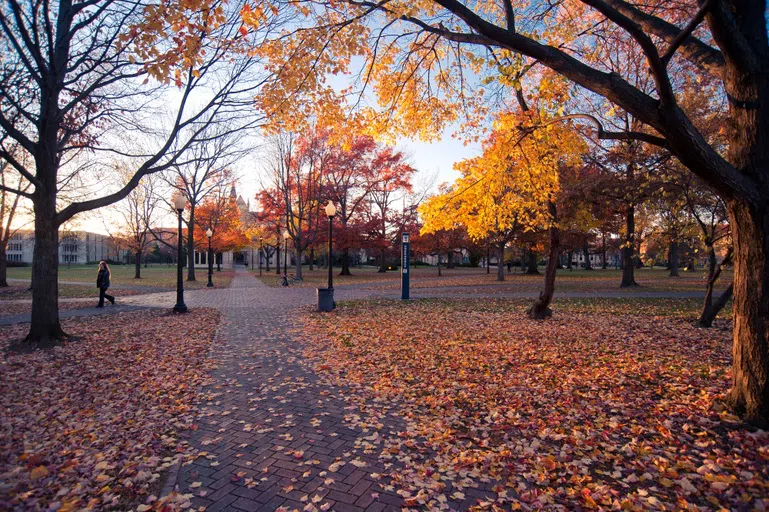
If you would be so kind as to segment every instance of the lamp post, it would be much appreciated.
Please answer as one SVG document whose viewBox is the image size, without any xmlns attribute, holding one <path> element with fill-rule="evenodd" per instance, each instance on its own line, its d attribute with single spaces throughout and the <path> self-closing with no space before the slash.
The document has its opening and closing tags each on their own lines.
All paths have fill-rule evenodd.
<svg viewBox="0 0 769 512">
<path fill-rule="evenodd" d="M 182 230 L 182 213 L 186 207 L 187 203 L 186 199 L 182 194 L 177 192 L 172 198 L 172 204 L 178 215 L 178 248 L 177 281 L 177 302 L 172 311 L 178 313 L 186 313 L 188 309 L 184 302 L 183 275 L 183 269 L 182 246 L 183 241 Z"/>
<path fill-rule="evenodd" d="M 206 236 L 208 237 L 208 280 L 207 287 L 214 287 L 212 280 L 213 269 L 212 252 L 211 241 L 213 234 L 213 232 L 210 227 L 206 232 Z"/>
<path fill-rule="evenodd" d="M 262 260 L 264 252 L 263 249 L 263 238 L 261 235 L 259 238 L 260 245 L 259 258 L 259 272 L 260 278 L 262 275 Z"/>
<path fill-rule="evenodd" d="M 333 219 L 336 213 L 336 208 L 330 200 L 324 209 L 329 221 L 328 244 L 328 288 L 317 288 L 317 298 L 318 304 L 317 308 L 319 312 L 331 312 L 335 307 L 334 297 L 333 278 Z"/>
<path fill-rule="evenodd" d="M 287 245 L 290 235 L 286 229 L 283 233 L 284 243 L 284 259 L 283 286 L 288 286 L 287 273 Z"/>
<path fill-rule="evenodd" d="M 336 213 L 336 209 L 330 199 L 325 208 L 325 211 L 329 221 L 329 225 L 328 256 L 329 260 L 328 271 L 328 289 L 331 291 L 333 297 L 333 276 L 332 272 L 333 260 L 332 256 L 333 254 L 332 233 L 333 219 Z"/>
</svg>

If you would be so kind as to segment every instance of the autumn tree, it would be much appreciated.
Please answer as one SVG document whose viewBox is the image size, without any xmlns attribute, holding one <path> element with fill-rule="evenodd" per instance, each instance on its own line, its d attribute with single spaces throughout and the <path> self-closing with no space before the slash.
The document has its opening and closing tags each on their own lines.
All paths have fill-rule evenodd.
<svg viewBox="0 0 769 512">
<path fill-rule="evenodd" d="M 374 189 L 380 185 L 380 181 L 389 179 L 388 170 L 392 168 L 387 147 L 376 142 L 372 136 L 357 136 L 345 143 L 327 142 L 333 154 L 326 171 L 326 180 L 328 184 L 327 197 L 336 205 L 339 227 L 334 234 L 336 247 L 340 250 L 342 267 L 340 275 L 350 275 L 350 248 L 362 246 L 363 240 L 364 211 Z"/>
<path fill-rule="evenodd" d="M 542 128 L 521 130 L 521 126 L 531 126 L 533 113 L 526 112 L 501 115 L 495 126 L 495 130 L 485 143 L 482 155 L 459 163 L 456 167 L 463 176 L 439 195 L 427 201 L 420 211 L 424 219 L 423 232 L 428 233 L 443 229 L 451 229 L 453 223 L 460 223 L 466 227 L 469 236 L 477 240 L 488 239 L 494 244 L 498 254 L 497 280 L 504 281 L 504 249 L 515 235 L 536 230 L 551 230 L 554 226 L 556 233 L 551 233 L 551 260 L 557 265 L 559 245 L 556 204 L 559 187 L 559 167 L 578 162 L 583 145 L 579 135 L 567 125 L 551 124 Z M 551 297 L 555 266 L 547 276 L 546 293 Z M 543 316 L 551 299 L 543 299 L 541 307 Z"/>
<path fill-rule="evenodd" d="M 310 135 L 306 137 L 299 137 L 291 133 L 281 133 L 271 138 L 271 153 L 269 157 L 268 180 L 266 193 L 262 197 L 264 206 L 272 211 L 282 223 L 283 228 L 289 235 L 294 247 L 296 259 L 296 276 L 301 279 L 303 254 L 316 240 L 321 219 L 321 207 L 324 173 L 331 155 L 323 141 Z M 283 239 L 281 232 L 278 241 Z"/>
<path fill-rule="evenodd" d="M 716 284 L 721 276 L 723 269 L 732 263 L 734 255 L 734 249 L 726 205 L 724 201 L 707 187 L 697 178 L 691 175 L 685 175 L 679 184 L 685 198 L 685 203 L 699 230 L 699 238 L 705 247 L 708 258 L 708 264 L 706 278 L 706 292 L 703 305 L 697 325 L 703 327 L 710 327 L 718 314 L 727 304 L 732 297 L 735 283 L 729 283 L 725 290 L 718 296 L 714 297 Z M 717 252 L 720 247 L 724 253 L 723 257 L 719 263 Z"/>
<path fill-rule="evenodd" d="M 14 223 L 17 218 L 17 212 L 22 198 L 21 194 L 12 191 L 17 190 L 25 194 L 32 185 L 24 177 L 15 173 L 10 169 L 7 161 L 0 159 L 0 287 L 7 287 L 7 251 L 9 242 L 19 228 Z M 23 165 L 27 165 L 28 157 L 21 155 L 17 155 L 17 161 Z M 14 153 L 18 152 L 17 148 Z"/>
<path fill-rule="evenodd" d="M 132 253 L 135 258 L 135 279 L 141 279 L 141 264 L 142 258 L 149 249 L 154 240 L 151 227 L 157 208 L 160 203 L 158 196 L 158 185 L 160 180 L 157 175 L 148 175 L 141 180 L 138 186 L 131 191 L 126 197 L 114 205 L 112 211 L 118 218 L 117 230 L 110 230 L 110 236 L 116 243 Z M 122 172 L 126 175 L 129 171 L 123 168 Z"/>
<path fill-rule="evenodd" d="M 230 168 L 238 158 L 243 157 L 244 151 L 238 146 L 244 132 L 231 133 L 226 128 L 213 127 L 209 130 L 211 136 L 202 139 L 191 146 L 184 160 L 173 166 L 165 175 L 168 184 L 186 197 L 188 202 L 188 217 L 184 219 L 187 226 L 187 281 L 195 281 L 194 255 L 196 211 L 199 204 L 222 187 L 234 182 L 234 177 Z"/>
<path fill-rule="evenodd" d="M 266 73 L 255 55 L 242 50 L 247 37 L 258 39 L 258 34 L 243 27 L 238 3 L 212 2 L 203 10 L 189 4 L 163 4 L 117 0 L 25 2 L 10 0 L 0 6 L 0 54 L 4 55 L 0 78 L 0 129 L 3 133 L 0 157 L 31 184 L 30 190 L 19 192 L 34 204 L 35 254 L 32 269 L 33 299 L 28 342 L 52 343 L 63 336 L 58 313 L 58 229 L 77 214 L 115 203 L 128 195 L 145 175 L 162 171 L 179 162 L 192 144 L 207 136 L 206 127 L 227 122 L 229 132 L 257 125 L 261 120 L 251 101 Z M 105 170 L 100 156 L 116 154 L 131 162 L 133 173 L 126 181 L 94 175 L 93 169 Z M 75 186 L 68 173 L 76 168 L 94 193 L 88 198 L 62 203 L 62 187 Z M 27 168 L 9 151 L 8 142 L 14 141 L 30 155 L 35 164 Z M 76 164 L 88 155 L 95 155 L 88 167 Z"/>
<path fill-rule="evenodd" d="M 369 238 L 369 245 L 380 253 L 378 272 L 382 273 L 387 271 L 386 256 L 387 250 L 394 245 L 393 242 L 398 233 L 393 233 L 393 228 L 398 226 L 397 213 L 393 208 L 393 202 L 399 199 L 405 199 L 403 195 L 412 190 L 411 179 L 416 169 L 407 163 L 404 154 L 390 147 L 385 147 L 375 157 L 373 165 L 376 173 L 373 177 L 374 184 L 369 191 L 370 202 L 368 212 Z"/>
<path fill-rule="evenodd" d="M 226 187 L 220 186 L 199 205 L 198 212 L 198 219 L 194 231 L 195 246 L 208 249 L 208 238 L 206 233 L 209 228 L 212 232 L 211 243 L 211 251 L 220 254 L 224 252 L 240 250 L 250 244 L 236 199 L 230 195 Z"/>
</svg>

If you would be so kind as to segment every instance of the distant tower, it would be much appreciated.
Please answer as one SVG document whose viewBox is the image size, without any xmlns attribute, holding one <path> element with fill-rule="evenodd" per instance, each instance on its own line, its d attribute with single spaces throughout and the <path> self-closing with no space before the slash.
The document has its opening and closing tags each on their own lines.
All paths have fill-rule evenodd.
<svg viewBox="0 0 769 512">
<path fill-rule="evenodd" d="M 232 186 L 230 194 L 230 197 L 234 199 L 237 199 L 237 195 L 235 183 L 233 183 Z"/>
</svg>

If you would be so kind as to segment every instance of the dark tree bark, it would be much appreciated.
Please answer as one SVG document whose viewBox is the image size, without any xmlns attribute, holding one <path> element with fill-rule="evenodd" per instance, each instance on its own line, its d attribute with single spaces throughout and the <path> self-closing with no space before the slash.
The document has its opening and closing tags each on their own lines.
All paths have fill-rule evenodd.
<svg viewBox="0 0 769 512">
<path fill-rule="evenodd" d="M 486 263 L 486 273 L 490 275 L 490 244 L 487 240 L 487 244 Z"/>
<path fill-rule="evenodd" d="M 454 250 L 450 248 L 447 252 L 447 262 L 446 267 L 447 269 L 451 269 L 455 268 L 454 257 Z"/>
<path fill-rule="evenodd" d="M 380 254 L 380 265 L 378 271 L 378 273 L 384 273 L 387 271 L 386 258 L 386 253 L 385 249 L 381 249 Z"/>
<path fill-rule="evenodd" d="M 706 245 L 708 249 L 708 255 L 709 263 L 705 297 L 702 310 L 699 318 L 696 324 L 699 327 L 707 328 L 711 327 L 713 321 L 732 297 L 734 284 L 731 282 L 727 289 L 714 301 L 713 298 L 715 285 L 720 277 L 723 267 L 731 263 L 733 255 L 733 247 L 729 247 L 728 251 L 720 265 L 718 264 L 715 249 L 712 244 L 706 239 Z"/>
<path fill-rule="evenodd" d="M 570 251 L 567 254 L 567 264 L 566 268 L 570 271 L 574 270 L 573 269 L 573 253 L 574 252 Z"/>
<path fill-rule="evenodd" d="M 734 249 L 734 310 L 733 383 L 727 401 L 732 408 L 746 420 L 762 426 L 769 426 L 769 212 L 769 201 L 764 201 L 762 206 L 745 204 L 741 201 L 727 201 L 733 233 Z M 762 148 L 764 153 L 769 152 L 769 139 Z M 769 138 L 769 131 L 765 131 L 765 135 Z"/>
<path fill-rule="evenodd" d="M 136 251 L 135 254 L 135 274 L 134 278 L 137 279 L 141 279 L 141 251 Z"/>
<path fill-rule="evenodd" d="M 496 281 L 505 281 L 504 272 L 504 251 L 506 243 L 505 241 L 500 241 L 502 242 L 498 242 L 498 248 L 497 246 L 498 254 L 497 276 Z"/>
<path fill-rule="evenodd" d="M 626 237 L 622 249 L 622 278 L 620 288 L 633 287 L 637 287 L 638 285 L 634 278 L 635 260 L 634 261 L 635 233 L 634 205 L 628 205 L 626 216 Z M 632 177 L 632 165 L 628 165 L 629 173 Z"/>
<path fill-rule="evenodd" d="M 587 270 L 593 270 L 592 264 L 590 260 L 590 256 L 589 249 L 587 242 L 583 247 L 583 253 L 585 261 L 585 265 L 584 269 Z"/>
<path fill-rule="evenodd" d="M 295 248 L 295 277 L 302 279 L 303 275 L 302 270 L 302 265 L 303 251 Z"/>
<path fill-rule="evenodd" d="M 679 255 L 678 253 L 679 245 L 677 241 L 674 240 L 670 242 L 669 252 L 669 256 L 668 261 L 669 261 L 670 277 L 679 277 Z"/>
<path fill-rule="evenodd" d="M 442 276 L 441 267 L 441 255 L 439 251 L 438 253 L 438 260 L 437 264 L 438 268 L 438 276 L 440 277 Z"/>
<path fill-rule="evenodd" d="M 310 250 L 310 256 L 309 267 L 309 271 L 313 271 L 314 261 L 315 256 L 314 255 L 314 247 L 311 247 Z"/>
<path fill-rule="evenodd" d="M 539 275 L 540 273 L 537 267 L 538 262 L 538 258 L 536 252 L 531 247 L 527 252 L 527 267 L 526 274 L 531 275 Z"/>
<path fill-rule="evenodd" d="M 35 210 L 35 244 L 32 268 L 32 305 L 30 330 L 26 338 L 27 341 L 36 342 L 38 346 L 53 346 L 59 339 L 67 337 L 60 325 L 58 306 L 58 261 L 59 247 L 58 226 L 54 219 L 56 212 L 55 183 L 52 183 L 50 189 L 54 192 L 49 194 L 36 193 L 34 202 Z"/>
<path fill-rule="evenodd" d="M 195 210 L 194 206 L 190 206 L 190 213 L 187 236 L 187 262 L 188 266 L 187 273 L 187 281 L 196 281 L 194 259 L 194 236 L 195 214 Z"/>
<path fill-rule="evenodd" d="M 553 224 L 550 229 L 550 247 L 548 263 L 546 267 L 544 287 L 538 298 L 531 307 L 528 314 L 531 319 L 542 320 L 552 316 L 552 311 L 549 307 L 553 297 L 557 266 L 557 261 L 559 257 L 560 243 L 560 234 L 557 225 L 557 212 L 555 203 L 549 200 L 548 207 L 553 220 Z"/>
<path fill-rule="evenodd" d="M 350 259 L 349 252 L 349 248 L 345 248 L 342 254 L 341 259 L 342 269 L 339 275 L 344 276 L 348 276 L 352 275 L 350 271 L 350 267 L 349 263 Z"/>
<path fill-rule="evenodd" d="M 715 302 L 712 301 L 712 290 L 710 293 L 707 306 L 704 306 L 696 325 L 703 328 L 708 328 L 712 327 L 712 323 L 723 308 L 727 305 L 733 294 L 734 283 L 730 283 L 726 290 L 717 298 Z"/>
<path fill-rule="evenodd" d="M 7 276 L 7 255 L 6 248 L 0 243 L 0 287 L 8 287 Z"/>
</svg>

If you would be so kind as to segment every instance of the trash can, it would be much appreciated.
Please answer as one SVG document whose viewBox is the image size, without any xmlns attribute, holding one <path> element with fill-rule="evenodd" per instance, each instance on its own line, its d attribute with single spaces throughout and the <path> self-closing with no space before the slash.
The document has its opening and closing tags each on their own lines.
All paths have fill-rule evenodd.
<svg viewBox="0 0 769 512">
<path fill-rule="evenodd" d="M 318 308 L 318 312 L 328 312 L 332 311 L 335 307 L 334 296 L 334 288 L 317 288 Z"/>
</svg>

